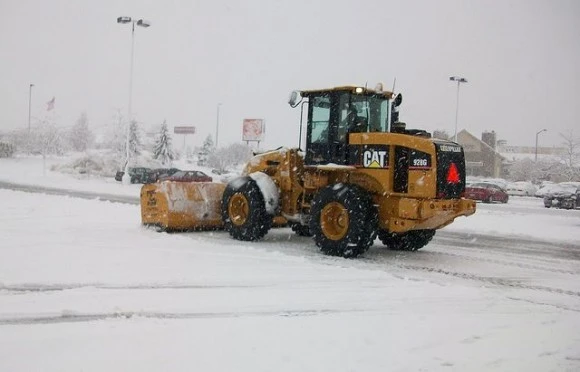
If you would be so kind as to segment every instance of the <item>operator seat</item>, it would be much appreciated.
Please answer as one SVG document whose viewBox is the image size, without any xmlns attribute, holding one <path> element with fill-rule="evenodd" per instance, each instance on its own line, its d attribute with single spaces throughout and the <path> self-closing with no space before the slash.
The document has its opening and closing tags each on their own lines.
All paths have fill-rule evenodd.
<svg viewBox="0 0 580 372">
<path fill-rule="evenodd" d="M 356 116 L 351 125 L 349 129 L 350 134 L 351 133 L 360 133 L 367 132 L 368 130 L 368 121 L 366 117 L 360 116 Z"/>
</svg>

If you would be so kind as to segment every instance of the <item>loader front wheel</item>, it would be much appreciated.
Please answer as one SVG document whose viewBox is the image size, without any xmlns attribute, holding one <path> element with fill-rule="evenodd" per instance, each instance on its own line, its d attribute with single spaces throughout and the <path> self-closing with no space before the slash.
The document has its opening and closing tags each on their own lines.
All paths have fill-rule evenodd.
<svg viewBox="0 0 580 372">
<path fill-rule="evenodd" d="M 370 197 L 366 191 L 355 185 L 340 184 L 329 186 L 316 195 L 312 203 L 312 217 L 310 221 L 310 230 L 316 244 L 323 253 L 348 258 L 355 257 L 365 252 L 372 244 L 376 236 L 377 216 L 376 209 Z"/>
<path fill-rule="evenodd" d="M 225 228 L 234 239 L 245 241 L 254 241 L 263 238 L 272 226 L 273 217 L 267 213 L 263 196 L 256 182 L 251 177 L 245 177 L 232 181 L 226 188 L 222 200 L 222 218 Z"/>
</svg>

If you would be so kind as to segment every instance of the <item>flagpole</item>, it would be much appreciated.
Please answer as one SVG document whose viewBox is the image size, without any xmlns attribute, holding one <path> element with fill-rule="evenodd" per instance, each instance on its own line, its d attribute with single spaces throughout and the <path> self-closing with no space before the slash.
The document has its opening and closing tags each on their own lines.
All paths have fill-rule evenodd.
<svg viewBox="0 0 580 372">
<path fill-rule="evenodd" d="M 30 83 L 32 84 L 29 84 L 29 96 L 28 115 L 28 132 L 30 136 L 31 128 L 31 101 L 32 91 L 32 87 L 34 87 L 34 84 Z"/>
</svg>

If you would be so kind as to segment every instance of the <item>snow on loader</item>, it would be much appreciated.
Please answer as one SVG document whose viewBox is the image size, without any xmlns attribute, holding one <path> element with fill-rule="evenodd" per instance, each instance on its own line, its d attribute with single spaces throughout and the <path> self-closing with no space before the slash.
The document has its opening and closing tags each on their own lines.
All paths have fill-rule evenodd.
<svg viewBox="0 0 580 372">
<path fill-rule="evenodd" d="M 288 103 L 293 107 L 306 108 L 306 149 L 280 149 L 259 154 L 249 161 L 240 177 L 232 180 L 226 186 L 218 184 L 157 184 L 144 186 L 141 197 L 143 223 L 173 228 L 224 227 L 234 239 L 249 241 L 262 239 L 272 226 L 274 219 L 283 217 L 297 234 L 311 237 L 324 254 L 354 258 L 367 250 L 377 237 L 389 249 L 415 251 L 426 245 L 439 229 L 453 222 L 456 217 L 472 215 L 476 209 L 476 202 L 463 198 L 465 186 L 465 162 L 463 148 L 455 142 L 434 139 L 424 130 L 406 129 L 406 125 L 398 120 L 398 109 L 403 97 L 378 88 L 374 90 L 361 87 L 346 86 L 328 89 L 293 92 Z M 200 200 L 205 200 L 208 204 L 201 207 Z M 151 208 L 151 200 L 155 200 L 155 208 Z M 302 140 L 302 121 L 299 134 Z"/>
</svg>

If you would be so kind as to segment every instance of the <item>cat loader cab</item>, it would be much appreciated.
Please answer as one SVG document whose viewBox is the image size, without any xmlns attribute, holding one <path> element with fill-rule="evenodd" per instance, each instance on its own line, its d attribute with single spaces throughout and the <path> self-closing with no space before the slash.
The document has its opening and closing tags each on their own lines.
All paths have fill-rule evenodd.
<svg viewBox="0 0 580 372">
<path fill-rule="evenodd" d="M 306 149 L 305 163 L 309 165 L 334 163 L 344 165 L 349 164 L 349 153 L 348 149 L 350 133 L 388 132 L 389 101 L 393 95 L 391 92 L 373 91 L 360 87 L 350 87 L 346 86 L 327 90 L 318 90 L 298 92 L 294 92 L 289 103 L 295 107 L 298 96 L 308 100 L 306 143 Z M 399 95 L 398 103 L 402 102 Z"/>
</svg>

